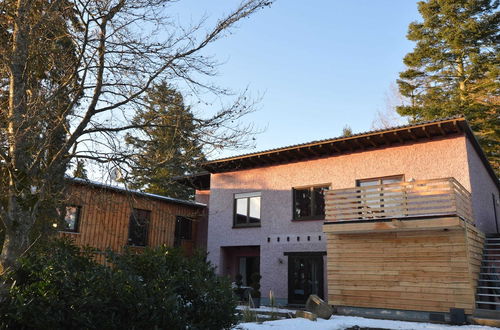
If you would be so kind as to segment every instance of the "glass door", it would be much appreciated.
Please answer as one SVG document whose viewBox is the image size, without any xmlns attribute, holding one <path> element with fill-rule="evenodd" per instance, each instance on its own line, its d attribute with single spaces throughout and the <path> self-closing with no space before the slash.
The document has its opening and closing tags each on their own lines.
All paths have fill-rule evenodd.
<svg viewBox="0 0 500 330">
<path fill-rule="evenodd" d="M 288 276 L 289 280 L 289 297 L 288 295 L 289 304 L 304 304 L 311 293 L 320 296 L 318 297 L 324 298 L 323 285 L 323 255 L 296 255 L 290 254 L 288 262 L 289 268 Z"/>
</svg>

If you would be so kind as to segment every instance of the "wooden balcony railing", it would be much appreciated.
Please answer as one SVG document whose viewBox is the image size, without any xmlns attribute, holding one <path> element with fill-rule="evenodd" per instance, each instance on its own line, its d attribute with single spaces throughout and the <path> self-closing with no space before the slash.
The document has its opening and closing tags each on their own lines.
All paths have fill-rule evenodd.
<svg viewBox="0 0 500 330">
<path fill-rule="evenodd" d="M 455 178 L 436 179 L 394 183 L 334 190 L 327 191 L 325 198 L 325 221 L 349 221 L 378 219 L 454 215 L 459 216 L 469 222 L 473 222 L 471 199 L 471 195 Z"/>
</svg>

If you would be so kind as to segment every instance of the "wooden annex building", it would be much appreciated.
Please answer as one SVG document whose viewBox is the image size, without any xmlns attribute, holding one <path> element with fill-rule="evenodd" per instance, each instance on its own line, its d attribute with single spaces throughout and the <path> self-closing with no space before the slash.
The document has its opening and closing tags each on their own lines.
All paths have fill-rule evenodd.
<svg viewBox="0 0 500 330">
<path fill-rule="evenodd" d="M 76 244 L 82 246 L 90 246 L 103 251 L 109 249 L 121 252 L 127 247 L 139 251 L 146 247 L 154 247 L 164 245 L 182 247 L 187 253 L 191 253 L 194 248 L 204 248 L 196 244 L 200 221 L 202 221 L 205 204 L 130 190 L 121 187 L 108 185 L 76 178 L 69 181 L 66 215 L 60 230 L 60 235 L 73 239 Z"/>
</svg>

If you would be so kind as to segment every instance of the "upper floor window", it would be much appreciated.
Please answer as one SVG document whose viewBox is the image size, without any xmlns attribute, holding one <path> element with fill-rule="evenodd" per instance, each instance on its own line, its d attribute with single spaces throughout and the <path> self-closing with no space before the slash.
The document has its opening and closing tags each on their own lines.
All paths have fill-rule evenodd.
<svg viewBox="0 0 500 330">
<path fill-rule="evenodd" d="M 251 193 L 247 193 L 235 194 L 234 205 L 234 227 L 249 226 L 260 226 L 261 216 L 261 192 L 253 192 Z"/>
<path fill-rule="evenodd" d="M 176 219 L 175 231 L 174 238 L 174 247 L 178 247 L 181 246 L 182 239 L 183 240 L 192 240 L 192 219 L 185 217 L 181 216 L 177 216 Z"/>
<path fill-rule="evenodd" d="M 72 205 L 70 206 L 66 206 L 64 221 L 62 223 L 62 228 L 60 228 L 61 231 L 74 232 L 78 232 L 80 219 L 81 207 L 79 206 Z"/>
<path fill-rule="evenodd" d="M 137 246 L 146 246 L 148 238 L 148 231 L 150 219 L 151 211 L 138 209 L 134 208 L 130 217 L 129 230 L 128 245 Z"/>
<path fill-rule="evenodd" d="M 324 196 L 325 192 L 329 189 L 329 185 L 323 185 L 319 186 L 315 186 L 298 188 L 293 188 L 293 200 L 294 216 L 294 220 L 323 220 L 325 217 L 325 200 Z"/>
</svg>

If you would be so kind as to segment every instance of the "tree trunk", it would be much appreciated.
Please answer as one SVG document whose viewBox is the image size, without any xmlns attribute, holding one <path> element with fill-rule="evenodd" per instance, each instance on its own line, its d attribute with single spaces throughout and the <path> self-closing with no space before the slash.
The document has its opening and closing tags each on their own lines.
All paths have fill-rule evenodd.
<svg viewBox="0 0 500 330">
<path fill-rule="evenodd" d="M 27 75 L 26 71 L 28 58 L 29 26 L 27 15 L 29 8 L 29 1 L 23 0 L 18 0 L 16 4 L 16 14 L 12 36 L 12 55 L 10 60 L 9 71 L 10 78 L 7 135 L 9 146 L 9 155 L 10 161 L 7 165 L 9 174 L 7 211 L 2 213 L 2 219 L 6 228 L 4 244 L 0 258 L 0 263 L 4 270 L 14 265 L 16 260 L 29 246 L 29 230 L 33 223 L 31 213 L 32 215 L 29 198 L 32 198 L 30 188 L 30 180 L 28 171 L 29 161 L 29 137 L 25 128 L 31 125 L 27 109 Z"/>
</svg>

